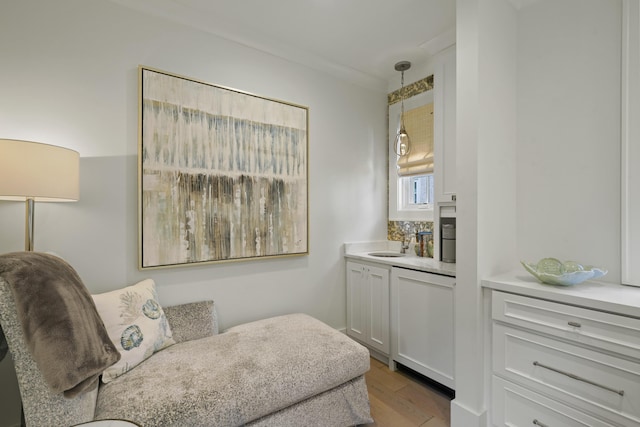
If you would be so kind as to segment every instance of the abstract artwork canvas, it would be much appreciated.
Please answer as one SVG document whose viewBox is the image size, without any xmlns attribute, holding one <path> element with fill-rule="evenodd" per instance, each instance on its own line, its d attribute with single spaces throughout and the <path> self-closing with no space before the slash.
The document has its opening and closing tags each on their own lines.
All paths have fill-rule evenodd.
<svg viewBox="0 0 640 427">
<path fill-rule="evenodd" d="M 139 224 L 140 268 L 154 268 L 267 257 L 308 254 L 308 108 L 215 85 L 141 66 L 139 70 L 140 103 L 139 108 L 140 137 L 139 156 Z"/>
</svg>

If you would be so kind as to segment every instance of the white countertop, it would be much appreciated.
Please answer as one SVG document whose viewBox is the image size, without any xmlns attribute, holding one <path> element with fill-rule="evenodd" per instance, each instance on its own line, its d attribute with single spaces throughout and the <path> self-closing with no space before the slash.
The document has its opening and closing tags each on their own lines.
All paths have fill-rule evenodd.
<svg viewBox="0 0 640 427">
<path fill-rule="evenodd" d="M 492 277 L 482 281 L 482 287 L 513 293 L 569 304 L 581 306 L 598 310 L 640 318 L 640 288 L 597 281 L 588 281 L 572 286 L 560 286 L 543 284 L 523 270 L 524 271 L 515 271 Z"/>
<path fill-rule="evenodd" d="M 405 268 L 432 273 L 454 277 L 456 276 L 456 264 L 437 261 L 432 258 L 422 257 L 416 256 L 412 244 L 404 256 L 398 257 L 377 257 L 368 254 L 372 252 L 385 251 L 400 252 L 400 243 L 393 241 L 380 241 L 374 242 L 344 243 L 344 257 L 354 259 L 397 267 Z"/>
</svg>

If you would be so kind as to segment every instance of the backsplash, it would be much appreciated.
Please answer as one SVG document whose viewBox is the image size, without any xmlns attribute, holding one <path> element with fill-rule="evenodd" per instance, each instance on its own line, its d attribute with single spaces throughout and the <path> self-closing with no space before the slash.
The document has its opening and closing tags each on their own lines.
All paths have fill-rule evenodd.
<svg viewBox="0 0 640 427">
<path fill-rule="evenodd" d="M 423 231 L 433 231 L 433 221 L 388 221 L 388 240 L 397 241 L 401 241 L 404 233 L 409 232 L 413 237 L 416 232 Z"/>
<path fill-rule="evenodd" d="M 413 83 L 409 84 L 404 87 L 404 96 L 405 100 L 409 99 L 414 96 L 433 89 L 434 85 L 434 77 L 435 76 L 431 75 L 424 78 Z M 396 103 L 401 101 L 402 97 L 402 89 L 397 89 L 397 90 L 388 94 L 388 105 L 392 105 Z"/>
</svg>

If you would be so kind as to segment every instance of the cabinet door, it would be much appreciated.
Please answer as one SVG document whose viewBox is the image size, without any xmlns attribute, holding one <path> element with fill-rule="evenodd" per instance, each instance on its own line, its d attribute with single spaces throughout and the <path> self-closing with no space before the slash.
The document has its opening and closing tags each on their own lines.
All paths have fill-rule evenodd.
<svg viewBox="0 0 640 427">
<path fill-rule="evenodd" d="M 373 349 L 377 350 L 385 355 L 389 355 L 390 349 L 389 280 L 389 269 L 350 261 L 347 264 L 347 334 Z"/>
<path fill-rule="evenodd" d="M 439 60 L 436 66 L 434 74 L 434 154 L 435 158 L 434 187 L 436 202 L 452 202 L 456 193 L 456 71 L 456 61 L 455 50 L 452 50 Z"/>
<path fill-rule="evenodd" d="M 389 326 L 390 322 L 389 304 L 390 296 L 389 271 L 388 269 L 371 266 L 366 266 L 366 280 L 368 291 L 368 299 L 367 303 L 368 317 L 367 325 L 368 329 L 367 343 L 373 348 L 387 355 L 389 354 L 390 346 L 389 340 L 390 334 Z"/>
<path fill-rule="evenodd" d="M 391 279 L 391 301 L 392 359 L 450 388 L 455 388 L 453 369 L 454 357 L 454 278 L 398 268 L 393 268 Z"/>
<path fill-rule="evenodd" d="M 622 150 L 621 154 L 622 202 L 621 240 L 622 246 L 622 283 L 627 285 L 640 286 L 640 264 L 638 260 L 640 252 L 640 171 L 637 166 L 640 159 L 640 123 L 637 119 L 640 113 L 640 56 L 640 6 L 637 2 L 627 2 L 623 9 L 623 22 L 627 23 L 623 29 L 623 71 L 622 88 L 624 95 L 622 105 Z"/>
<path fill-rule="evenodd" d="M 347 277 L 346 281 L 347 289 L 347 334 L 363 343 L 366 343 L 367 331 L 366 325 L 367 315 L 366 310 L 367 292 L 365 280 L 365 265 L 349 261 L 347 263 Z"/>
</svg>

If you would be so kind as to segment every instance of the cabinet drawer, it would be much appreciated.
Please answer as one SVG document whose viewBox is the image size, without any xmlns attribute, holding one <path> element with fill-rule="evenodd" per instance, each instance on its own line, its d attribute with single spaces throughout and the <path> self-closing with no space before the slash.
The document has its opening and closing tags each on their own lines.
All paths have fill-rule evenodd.
<svg viewBox="0 0 640 427">
<path fill-rule="evenodd" d="M 492 292 L 492 319 L 499 321 L 531 329 L 556 336 L 564 339 L 622 354 L 633 358 L 640 359 L 640 319 L 601 312 L 593 310 L 546 301 L 528 297 L 500 292 Z"/>
<path fill-rule="evenodd" d="M 492 414 L 493 426 L 528 427 L 584 427 L 588 426 L 595 427 L 611 427 L 616 426 L 583 413 L 562 404 L 555 400 L 547 398 L 524 388 L 493 375 L 492 388 Z"/>
<path fill-rule="evenodd" d="M 544 336 L 499 324 L 493 324 L 493 369 L 496 374 L 547 395 L 552 396 L 600 417 L 616 421 L 622 425 L 638 425 L 640 421 L 640 362 L 620 358 L 549 338 Z"/>
</svg>

